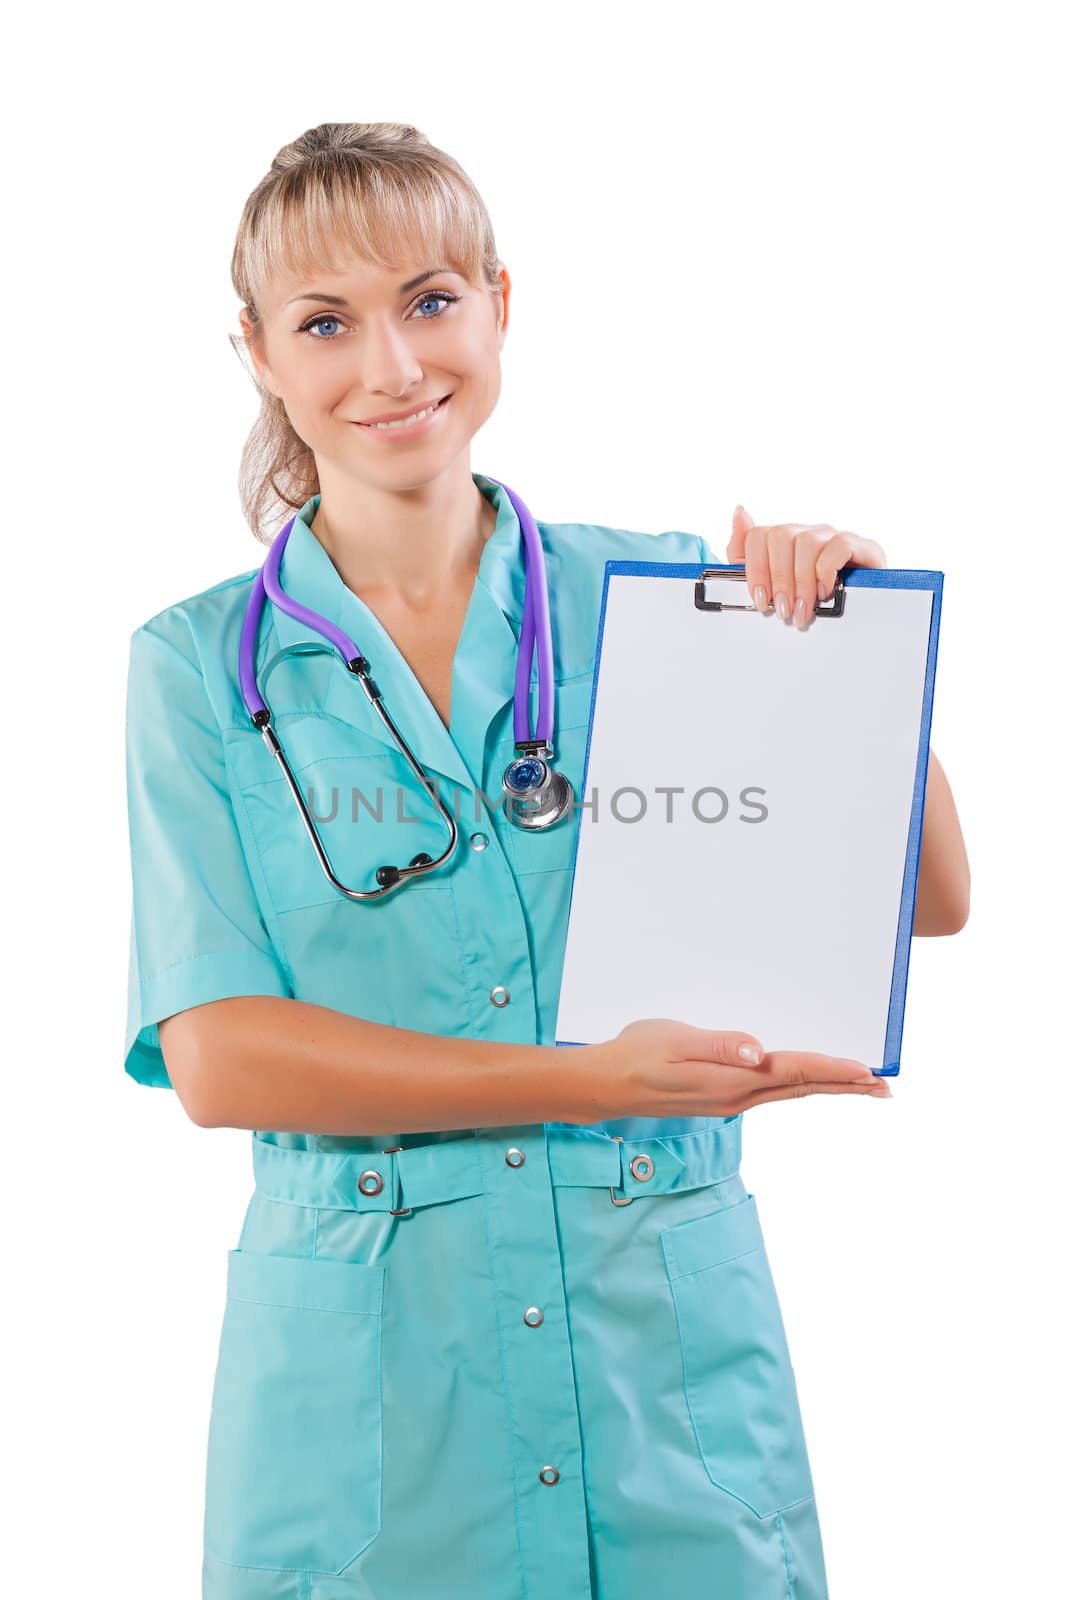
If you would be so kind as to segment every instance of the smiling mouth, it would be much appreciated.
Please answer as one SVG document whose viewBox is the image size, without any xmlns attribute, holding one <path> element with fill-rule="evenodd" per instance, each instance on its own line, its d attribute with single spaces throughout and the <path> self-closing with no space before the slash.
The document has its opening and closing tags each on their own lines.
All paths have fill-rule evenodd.
<svg viewBox="0 0 1067 1600">
<path fill-rule="evenodd" d="M 387 422 L 359 422 L 357 425 L 370 429 L 376 429 L 380 431 L 402 431 L 407 427 L 416 425 L 441 408 L 451 399 L 451 393 L 423 408 L 404 419 Z"/>
</svg>

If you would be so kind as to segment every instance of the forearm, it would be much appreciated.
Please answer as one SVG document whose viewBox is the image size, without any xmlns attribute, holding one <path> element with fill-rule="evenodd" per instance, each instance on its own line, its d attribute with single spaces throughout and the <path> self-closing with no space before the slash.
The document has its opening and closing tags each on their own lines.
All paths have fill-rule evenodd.
<svg viewBox="0 0 1067 1600">
<path fill-rule="evenodd" d="M 266 995 L 220 1000 L 198 1009 L 195 1089 L 196 1121 L 202 1125 L 346 1135 L 369 1135 L 537 1123 L 545 1121 L 592 1122 L 612 1113 L 598 1102 L 601 1046 L 544 1046 L 500 1043 L 437 1035 L 371 1022 L 311 1003 Z"/>
<path fill-rule="evenodd" d="M 917 935 L 943 935 L 958 932 L 965 924 L 969 913 L 970 875 L 966 850 L 951 790 L 941 764 L 930 749 L 913 932 Z"/>
</svg>

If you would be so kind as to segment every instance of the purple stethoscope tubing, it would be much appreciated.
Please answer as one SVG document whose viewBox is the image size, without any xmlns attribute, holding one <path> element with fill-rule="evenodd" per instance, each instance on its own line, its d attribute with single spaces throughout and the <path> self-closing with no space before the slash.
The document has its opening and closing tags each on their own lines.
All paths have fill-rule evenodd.
<svg viewBox="0 0 1067 1600">
<path fill-rule="evenodd" d="M 521 496 L 499 480 L 488 478 L 505 492 L 516 512 L 523 535 L 525 558 L 524 609 L 519 641 L 514 696 L 514 737 L 517 744 L 531 740 L 529 707 L 534 649 L 538 660 L 538 712 L 535 736 L 538 742 L 551 743 L 554 730 L 554 667 L 546 567 L 540 532 Z M 347 663 L 363 657 L 353 640 L 331 621 L 289 596 L 281 586 L 279 573 L 282 556 L 296 518 L 295 512 L 272 542 L 262 566 L 253 583 L 240 638 L 239 674 L 242 696 L 250 716 L 269 712 L 256 684 L 255 657 L 259 626 L 267 600 L 297 621 L 315 630 L 335 646 Z"/>
</svg>

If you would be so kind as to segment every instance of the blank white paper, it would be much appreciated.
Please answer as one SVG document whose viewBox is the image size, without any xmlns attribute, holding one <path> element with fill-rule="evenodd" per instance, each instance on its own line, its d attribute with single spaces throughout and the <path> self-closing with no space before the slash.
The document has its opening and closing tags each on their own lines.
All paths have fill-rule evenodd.
<svg viewBox="0 0 1067 1600">
<path fill-rule="evenodd" d="M 883 1066 L 915 786 L 926 782 L 922 731 L 933 600 L 931 588 L 848 587 L 842 617 L 816 617 L 805 631 L 754 611 L 702 612 L 693 603 L 693 578 L 612 574 L 609 579 L 556 1030 L 556 1041 L 589 1043 L 609 1038 L 637 1017 L 671 1017 L 705 1027 L 751 1030 L 767 1049 L 815 1050 Z M 748 602 L 744 582 L 708 578 L 707 598 Z"/>
</svg>

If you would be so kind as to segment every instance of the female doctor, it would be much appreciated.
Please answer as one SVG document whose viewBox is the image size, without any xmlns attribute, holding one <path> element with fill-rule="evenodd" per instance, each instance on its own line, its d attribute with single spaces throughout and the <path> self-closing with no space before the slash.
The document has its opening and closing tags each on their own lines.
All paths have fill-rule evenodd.
<svg viewBox="0 0 1067 1600">
<path fill-rule="evenodd" d="M 242 459 L 241 502 L 257 538 L 280 505 L 287 516 L 264 563 L 155 614 L 131 635 L 127 737 L 133 912 L 126 1070 L 145 1085 L 171 1086 L 197 1126 L 251 1129 L 254 1184 L 229 1272 L 208 1432 L 202 1594 L 214 1600 L 676 1600 L 821 1600 L 827 1589 L 814 1493 L 785 1333 L 753 1198 L 739 1175 L 742 1112 L 758 1104 L 814 1092 L 886 1095 L 887 1086 L 857 1061 L 762 1049 L 751 1033 L 645 1018 L 602 1044 L 556 1048 L 554 1030 L 575 840 L 575 800 L 584 758 L 604 561 L 613 558 L 714 563 L 700 536 L 533 521 L 516 492 L 470 467 L 470 443 L 497 403 L 510 288 L 483 203 L 463 169 L 410 126 L 326 123 L 283 148 L 244 206 L 231 266 L 262 409 Z M 844 564 L 885 564 L 877 544 L 824 526 L 759 527 L 738 507 L 727 558 L 744 564 L 754 604 L 801 628 Z M 921 933 L 953 933 L 967 919 L 967 862 L 945 778 L 931 757 L 915 927 Z"/>
</svg>

